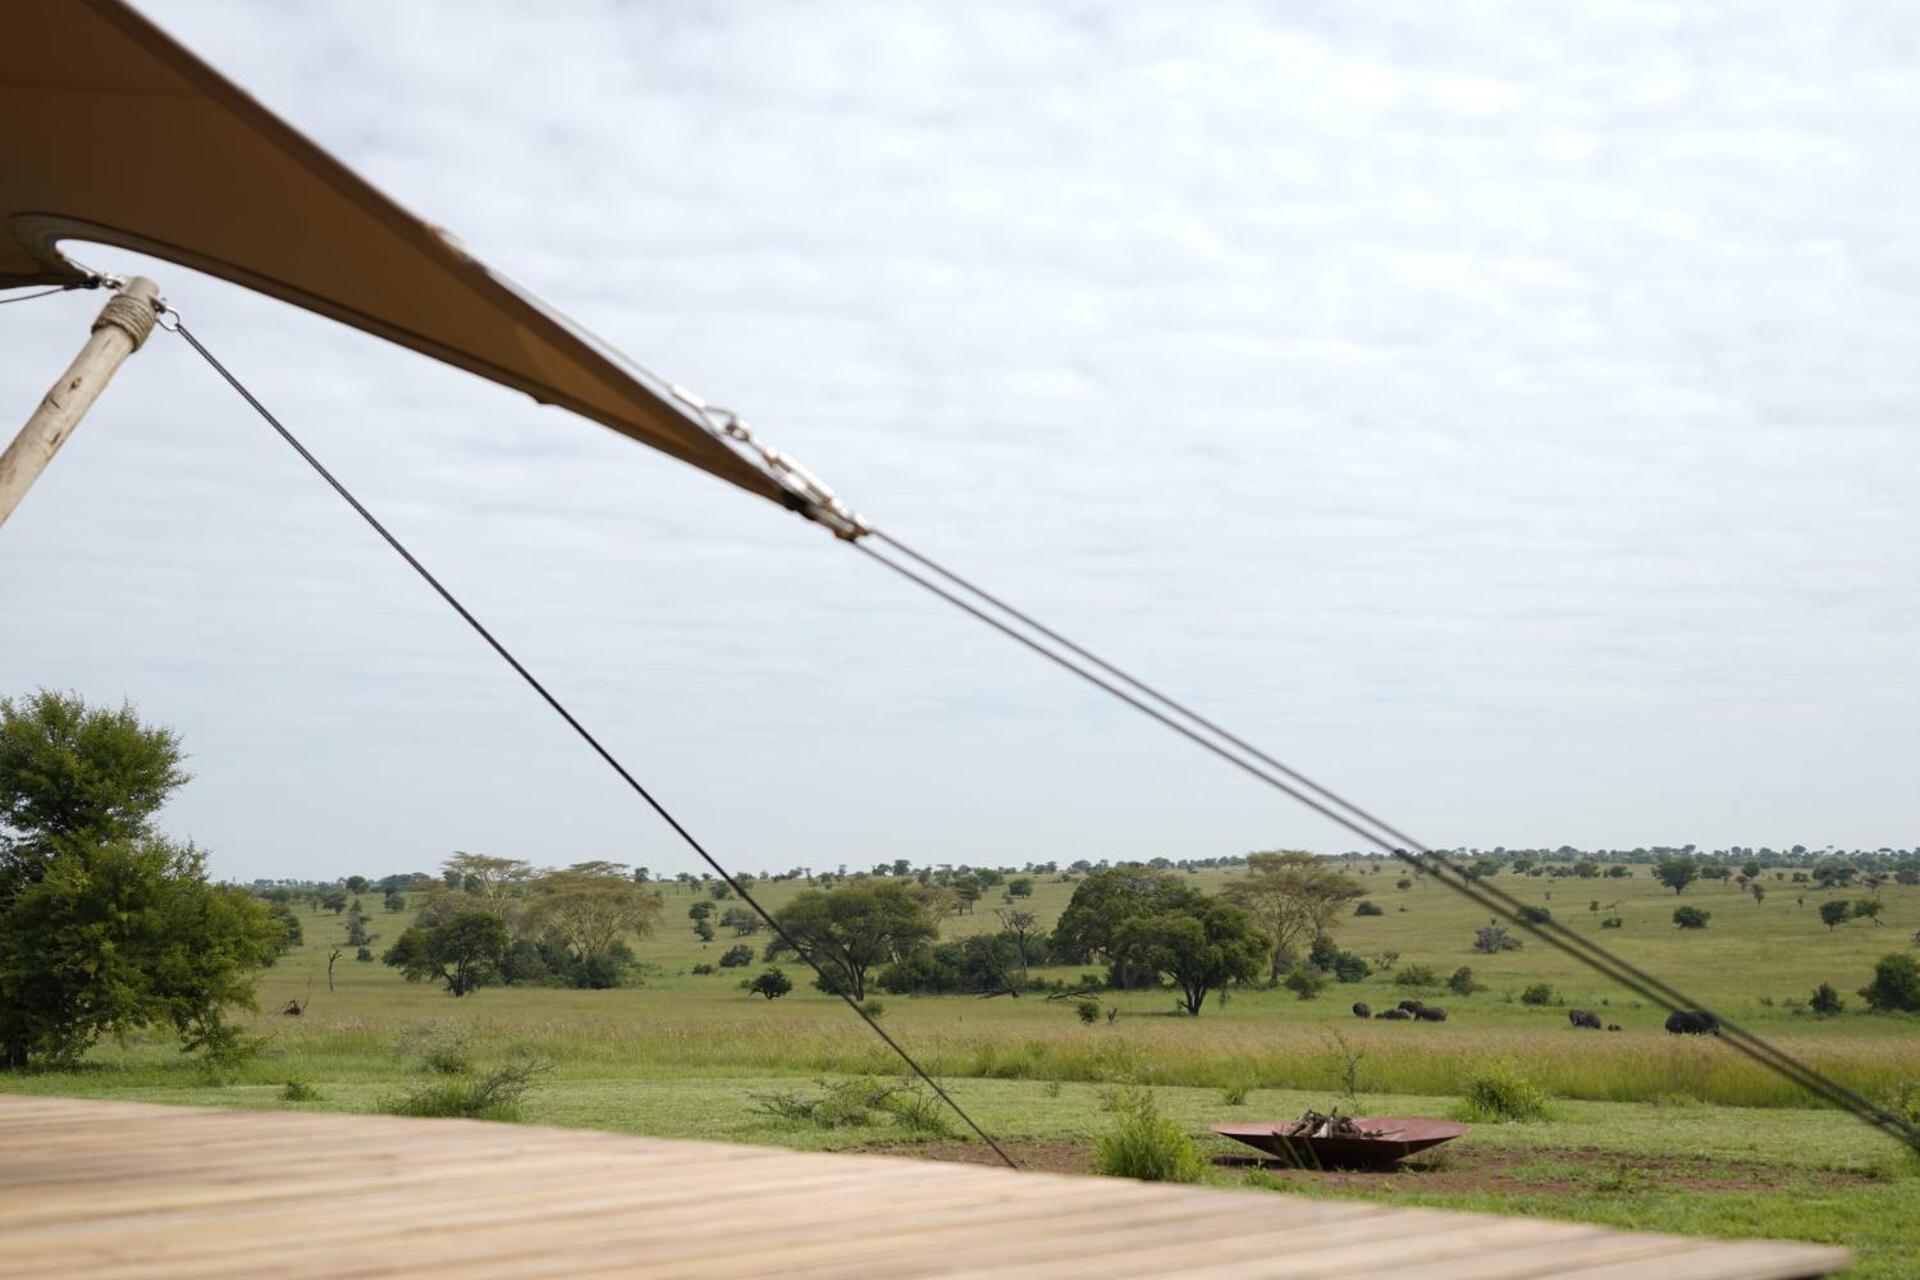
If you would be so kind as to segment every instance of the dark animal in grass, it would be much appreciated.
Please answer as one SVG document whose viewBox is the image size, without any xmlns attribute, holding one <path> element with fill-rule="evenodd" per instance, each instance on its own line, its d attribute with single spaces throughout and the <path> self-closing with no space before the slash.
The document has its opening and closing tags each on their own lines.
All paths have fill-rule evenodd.
<svg viewBox="0 0 1920 1280">
<path fill-rule="evenodd" d="M 1364 1002 L 1357 1002 L 1352 1005 L 1352 1013 L 1358 1018 L 1366 1019 L 1372 1017 L 1372 1012 L 1369 1005 Z"/>
<path fill-rule="evenodd" d="M 1443 1022 L 1447 1020 L 1448 1015 L 1445 1009 L 1437 1007 L 1424 1005 L 1414 1013 L 1415 1019 L 1432 1022 Z"/>
<path fill-rule="evenodd" d="M 1615 1023 L 1608 1024 L 1606 1029 L 1610 1032 L 1618 1032 L 1623 1030 L 1622 1025 Z"/>
<path fill-rule="evenodd" d="M 1413 1015 L 1401 1008 L 1385 1009 L 1374 1015 L 1374 1020 L 1411 1020 Z"/>
<path fill-rule="evenodd" d="M 1426 1006 L 1420 1000 L 1411 998 L 1400 1001 L 1397 1008 L 1411 1015 L 1417 1016 L 1420 1010 Z"/>
<path fill-rule="evenodd" d="M 1598 1015 L 1590 1011 L 1578 1009 L 1573 1009 L 1568 1011 L 1568 1017 L 1571 1024 L 1574 1028 L 1601 1029 L 1602 1023 Z"/>
<path fill-rule="evenodd" d="M 1665 1028 L 1670 1034 L 1718 1034 L 1717 1022 L 1713 1015 L 1704 1011 L 1691 1010 L 1674 1012 L 1666 1019 Z"/>
</svg>

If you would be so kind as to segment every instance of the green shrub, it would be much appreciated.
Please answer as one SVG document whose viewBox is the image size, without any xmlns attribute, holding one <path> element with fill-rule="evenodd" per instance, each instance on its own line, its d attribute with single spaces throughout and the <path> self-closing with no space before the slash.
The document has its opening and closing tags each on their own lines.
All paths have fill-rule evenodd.
<svg viewBox="0 0 1920 1280">
<path fill-rule="evenodd" d="M 714 974 L 716 971 L 715 966 L 709 963 L 698 963 L 691 967 L 690 974 L 697 976 L 706 976 Z"/>
<path fill-rule="evenodd" d="M 1521 1003 L 1532 1006 L 1545 1006 L 1554 1003 L 1555 995 L 1553 987 L 1546 983 L 1535 983 L 1524 989 L 1519 997 Z"/>
<path fill-rule="evenodd" d="M 1222 1100 L 1225 1105 L 1232 1106 L 1244 1106 L 1254 1086 L 1249 1081 L 1238 1081 L 1226 1086 L 1222 1093 Z"/>
<path fill-rule="evenodd" d="M 1476 981 L 1470 967 L 1461 966 L 1448 979 L 1446 985 L 1451 992 L 1461 996 L 1470 996 L 1485 989 L 1484 985 Z"/>
<path fill-rule="evenodd" d="M 745 944 L 739 944 L 728 949 L 722 956 L 718 965 L 723 968 L 733 968 L 745 966 L 753 962 L 755 955 L 753 947 Z"/>
<path fill-rule="evenodd" d="M 412 1062 L 419 1069 L 438 1075 L 465 1075 L 473 1070 L 471 1034 L 465 1028 L 429 1025 L 410 1029 L 402 1033 L 395 1045 L 395 1056 Z"/>
<path fill-rule="evenodd" d="M 1432 988 L 1442 985 L 1439 978 L 1430 965 L 1413 962 L 1395 973 L 1393 981 L 1397 985 L 1415 988 Z"/>
<path fill-rule="evenodd" d="M 1920 1013 L 1920 965 L 1911 954 L 1893 953 L 1884 957 L 1876 964 L 1874 981 L 1858 992 L 1875 1012 L 1907 1011 Z"/>
<path fill-rule="evenodd" d="M 1363 900 L 1356 905 L 1354 915 L 1360 917 L 1367 917 L 1382 916 L 1386 913 L 1382 907 L 1368 900 Z"/>
<path fill-rule="evenodd" d="M 1524 941 L 1511 935 L 1505 927 L 1494 921 L 1476 930 L 1473 946 L 1475 951 L 1489 954 L 1520 949 Z"/>
<path fill-rule="evenodd" d="M 1075 1002 L 1075 1011 L 1080 1023 L 1087 1025 L 1093 1025 L 1099 1020 L 1101 1012 L 1100 1004 L 1097 1000 L 1090 998 L 1083 998 Z"/>
<path fill-rule="evenodd" d="M 361 946 L 356 949 L 355 958 L 356 962 L 372 962 L 374 959 L 374 955 L 368 946 Z"/>
<path fill-rule="evenodd" d="M 1710 911 L 1691 905 L 1676 908 L 1672 914 L 1672 920 L 1675 925 L 1683 929 L 1705 929 L 1711 916 Z"/>
<path fill-rule="evenodd" d="M 1497 1066 L 1480 1072 L 1468 1081 L 1458 1113 L 1463 1119 L 1484 1123 L 1526 1122 L 1544 1119 L 1547 1113 L 1547 1098 L 1533 1084 L 1511 1067 Z"/>
<path fill-rule="evenodd" d="M 1317 974 L 1303 968 L 1296 968 L 1290 972 L 1283 981 L 1284 986 L 1302 1000 L 1309 1000 L 1317 998 L 1330 981 L 1324 974 Z"/>
<path fill-rule="evenodd" d="M 430 1081 L 402 1095 L 381 1098 L 377 1107 L 384 1114 L 429 1117 L 455 1117 L 511 1121 L 519 1118 L 519 1105 L 540 1076 L 551 1070 L 550 1065 L 529 1060 L 500 1067 L 485 1076 L 459 1075 Z"/>
<path fill-rule="evenodd" d="M 1172 1119 L 1161 1114 L 1151 1090 L 1134 1086 L 1115 1089 L 1107 1101 L 1116 1118 L 1114 1128 L 1098 1137 L 1095 1146 L 1095 1171 L 1100 1174 L 1152 1181 L 1197 1182 L 1201 1176 L 1201 1162 L 1192 1138 Z"/>
<path fill-rule="evenodd" d="M 792 982 L 779 967 L 769 967 L 749 983 L 747 987 L 750 993 L 762 996 L 770 1002 L 792 992 Z"/>
<path fill-rule="evenodd" d="M 1524 923 L 1534 925 L 1542 925 L 1548 923 L 1552 918 L 1551 911 L 1543 906 L 1528 906 L 1520 909 L 1517 914 L 1517 918 Z"/>
<path fill-rule="evenodd" d="M 1815 990 L 1808 1002 L 1808 1006 L 1815 1015 L 1824 1017 L 1837 1015 L 1844 1010 L 1844 1000 L 1830 983 L 1822 982 Z"/>
<path fill-rule="evenodd" d="M 1618 915 L 1614 915 L 1602 919 L 1600 927 L 1603 929 L 1617 929 L 1622 928 L 1624 923 L 1623 918 Z"/>
<path fill-rule="evenodd" d="M 280 1095 L 281 1100 L 291 1102 L 308 1102 L 321 1100 L 322 1096 L 319 1091 L 306 1081 L 298 1079 L 286 1081 Z"/>
</svg>

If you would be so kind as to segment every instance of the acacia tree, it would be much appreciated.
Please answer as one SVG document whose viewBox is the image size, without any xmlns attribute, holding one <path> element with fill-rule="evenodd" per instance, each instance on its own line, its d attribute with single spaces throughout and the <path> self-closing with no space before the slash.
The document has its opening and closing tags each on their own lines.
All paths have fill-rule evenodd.
<svg viewBox="0 0 1920 1280">
<path fill-rule="evenodd" d="M 1022 971 L 1022 983 L 1028 980 L 1032 953 L 1039 934 L 1037 917 L 1033 912 L 1015 909 L 995 909 L 995 915 L 1002 925 L 1002 934 L 1013 942 L 1017 951 Z"/>
<path fill-rule="evenodd" d="M 538 883 L 538 893 L 531 901 L 530 916 L 537 925 L 561 940 L 583 964 L 606 958 L 627 933 L 643 937 L 651 932 L 662 911 L 661 895 L 632 880 L 623 865 L 591 860 L 550 874 Z"/>
<path fill-rule="evenodd" d="M 876 965 L 898 960 L 935 938 L 937 931 L 921 903 L 894 880 L 855 882 L 831 891 L 805 890 L 775 916 L 785 934 L 822 969 L 830 984 L 841 985 L 856 1000 L 865 1000 L 868 973 Z M 776 937 L 766 946 L 765 959 L 770 962 L 791 951 L 786 938 Z"/>
<path fill-rule="evenodd" d="M 142 724 L 132 709 L 89 708 L 79 697 L 42 691 L 18 700 L 0 699 L 0 1065 L 19 1068 L 36 1059 L 71 1062 L 102 1036 L 170 1025 L 188 1048 L 220 1049 L 236 1040 L 223 1018 L 230 1006 L 252 1007 L 254 972 L 290 944 L 289 933 L 262 904 L 241 890 L 210 884 L 201 852 L 155 834 L 151 820 L 172 791 L 188 781 L 178 740 L 170 730 Z"/>
<path fill-rule="evenodd" d="M 1349 903 L 1365 895 L 1364 887 L 1311 853 L 1299 850 L 1249 854 L 1247 874 L 1230 882 L 1223 893 L 1227 900 L 1245 909 L 1269 940 L 1269 978 L 1276 981 L 1290 965 L 1296 951 L 1331 931 Z"/>
<path fill-rule="evenodd" d="M 1660 858 L 1653 866 L 1653 877 L 1663 885 L 1672 889 L 1679 894 L 1699 876 L 1699 868 L 1691 857 L 1676 855 Z"/>
</svg>

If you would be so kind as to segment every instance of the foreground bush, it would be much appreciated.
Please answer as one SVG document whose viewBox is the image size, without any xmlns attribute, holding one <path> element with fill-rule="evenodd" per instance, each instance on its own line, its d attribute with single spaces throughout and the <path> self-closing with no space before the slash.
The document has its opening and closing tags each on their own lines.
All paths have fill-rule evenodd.
<svg viewBox="0 0 1920 1280">
<path fill-rule="evenodd" d="M 547 1064 L 529 1061 L 502 1066 L 484 1076 L 456 1075 L 429 1081 L 404 1094 L 380 1099 L 379 1110 L 386 1114 L 422 1117 L 450 1117 L 510 1121 L 519 1119 L 519 1105 L 540 1077 L 552 1069 Z"/>
<path fill-rule="evenodd" d="M 1483 1123 L 1527 1122 L 1545 1119 L 1547 1112 L 1547 1097 L 1523 1076 L 1510 1067 L 1498 1066 L 1479 1072 L 1468 1081 L 1458 1113 L 1461 1119 Z"/>
<path fill-rule="evenodd" d="M 1117 1118 L 1113 1129 L 1097 1138 L 1095 1149 L 1095 1171 L 1100 1174 L 1152 1181 L 1195 1182 L 1201 1178 L 1201 1161 L 1192 1139 L 1176 1121 L 1161 1114 L 1151 1090 L 1138 1086 L 1116 1089 L 1109 1099 L 1109 1106 Z"/>
<path fill-rule="evenodd" d="M 1920 1012 L 1920 964 L 1913 956 L 1902 953 L 1893 953 L 1884 957 L 1876 964 L 1874 981 L 1858 992 L 1875 1012 Z"/>
</svg>

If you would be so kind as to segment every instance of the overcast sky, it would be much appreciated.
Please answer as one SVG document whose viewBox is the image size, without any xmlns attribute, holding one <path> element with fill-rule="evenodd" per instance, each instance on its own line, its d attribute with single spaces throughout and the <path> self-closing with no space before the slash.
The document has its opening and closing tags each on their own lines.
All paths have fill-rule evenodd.
<svg viewBox="0 0 1920 1280">
<path fill-rule="evenodd" d="M 1091 642 L 1436 845 L 1911 844 L 1920 839 L 1920 437 L 1919 30 L 1900 4 L 1210 5 L 495 3 L 140 4 L 162 25 L 377 185 L 661 373 L 737 410 L 883 524 Z M 1207 855 L 1286 845 L 1339 851 L 1353 840 L 900 584 L 810 525 L 610 432 L 318 318 L 167 264 L 75 248 L 91 266 L 149 270 L 194 326 L 722 857 L 741 867 Z M 159 336 L 134 359 L 0 538 L 0 689 L 69 688 L 177 727 L 197 775 L 164 816 L 232 878 L 430 869 L 454 849 L 689 870 L 694 860 L 177 341 Z M 0 308 L 0 399 L 22 418 L 81 341 L 98 294 Z"/>
</svg>

